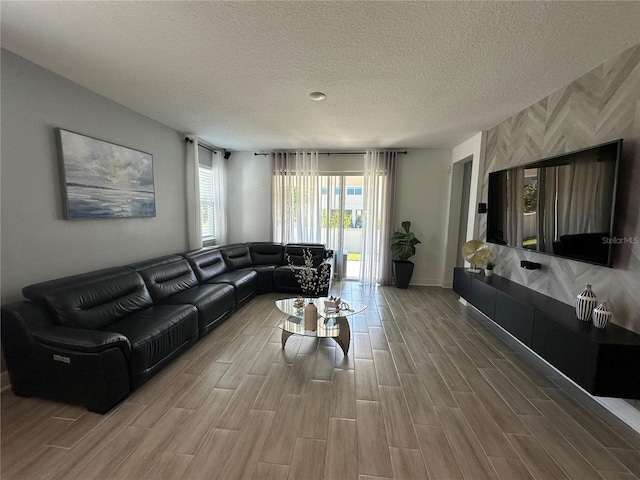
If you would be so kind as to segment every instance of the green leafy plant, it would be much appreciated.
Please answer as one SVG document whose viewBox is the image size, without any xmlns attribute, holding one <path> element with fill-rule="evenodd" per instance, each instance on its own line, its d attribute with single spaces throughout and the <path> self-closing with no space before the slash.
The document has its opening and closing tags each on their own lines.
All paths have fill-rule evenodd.
<svg viewBox="0 0 640 480">
<path fill-rule="evenodd" d="M 524 187 L 524 213 L 535 213 L 537 210 L 537 179 L 532 182 Z"/>
<path fill-rule="evenodd" d="M 392 240 L 391 249 L 397 258 L 402 261 L 406 261 L 416 253 L 416 245 L 422 242 L 416 238 L 414 233 L 410 231 L 411 223 L 410 221 L 403 221 L 401 225 L 404 231 L 397 231 L 393 233 Z"/>
<path fill-rule="evenodd" d="M 489 251 L 486 256 L 485 260 L 484 261 L 486 270 L 493 270 L 495 267 L 497 262 L 496 258 L 491 251 Z"/>
</svg>

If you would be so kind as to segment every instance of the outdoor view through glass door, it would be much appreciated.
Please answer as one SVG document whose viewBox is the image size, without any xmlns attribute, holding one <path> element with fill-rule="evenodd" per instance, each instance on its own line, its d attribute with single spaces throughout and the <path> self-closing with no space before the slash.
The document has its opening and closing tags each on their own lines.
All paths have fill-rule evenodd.
<svg viewBox="0 0 640 480">
<path fill-rule="evenodd" d="M 321 176 L 322 205 L 329 208 L 323 208 L 322 217 L 322 229 L 323 243 L 334 250 L 334 268 L 339 278 L 346 279 L 358 279 L 359 275 L 362 250 L 362 220 L 363 198 L 363 176 Z"/>
</svg>

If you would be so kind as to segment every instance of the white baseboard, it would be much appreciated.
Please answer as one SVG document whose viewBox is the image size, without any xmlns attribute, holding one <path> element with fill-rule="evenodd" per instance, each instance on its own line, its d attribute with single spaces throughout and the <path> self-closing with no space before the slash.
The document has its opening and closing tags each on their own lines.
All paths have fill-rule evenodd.
<svg viewBox="0 0 640 480">
<path fill-rule="evenodd" d="M 615 415 L 629 425 L 635 430 L 640 433 L 640 410 L 632 405 L 624 399 L 609 397 L 598 397 L 594 396 L 593 398 Z"/>
</svg>

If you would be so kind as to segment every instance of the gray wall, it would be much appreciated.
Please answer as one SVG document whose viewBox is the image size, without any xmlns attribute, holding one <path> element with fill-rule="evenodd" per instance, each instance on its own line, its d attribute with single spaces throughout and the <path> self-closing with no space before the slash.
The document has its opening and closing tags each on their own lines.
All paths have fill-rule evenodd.
<svg viewBox="0 0 640 480">
<path fill-rule="evenodd" d="M 187 246 L 186 230 L 185 145 L 179 133 L 111 101 L 5 50 L 1 50 L 1 223 L 1 272 L 2 304 L 21 299 L 21 288 L 30 283 L 117 265 L 185 250 Z M 157 214 L 156 218 L 68 221 L 63 219 L 62 198 L 55 132 L 57 127 L 84 134 L 153 154 Z"/>
<path fill-rule="evenodd" d="M 450 167 L 451 161 L 451 149 L 412 149 L 405 155 L 398 155 L 396 195 L 394 218 L 397 229 L 405 219 L 411 221 L 411 229 L 422 243 L 416 246 L 416 255 L 410 259 L 415 263 L 411 285 L 442 285 L 445 268 L 447 221 L 447 207 L 451 177 Z"/>
<path fill-rule="evenodd" d="M 589 282 L 600 299 L 609 299 L 614 313 L 613 321 L 640 333 L 640 222 L 640 45 L 636 45 L 606 62 L 570 84 L 511 117 L 488 131 L 483 179 L 482 197 L 486 202 L 488 174 L 493 171 L 526 163 L 538 159 L 622 138 L 624 143 L 619 177 L 615 235 L 635 239 L 639 243 L 618 245 L 614 251 L 614 269 L 607 268 L 511 248 L 491 246 L 498 254 L 497 274 L 570 304 L 574 303 L 576 296 Z M 544 265 L 542 270 L 528 271 L 519 267 L 521 259 L 533 260 Z M 486 238 L 486 214 L 480 217 L 480 238 Z"/>
</svg>

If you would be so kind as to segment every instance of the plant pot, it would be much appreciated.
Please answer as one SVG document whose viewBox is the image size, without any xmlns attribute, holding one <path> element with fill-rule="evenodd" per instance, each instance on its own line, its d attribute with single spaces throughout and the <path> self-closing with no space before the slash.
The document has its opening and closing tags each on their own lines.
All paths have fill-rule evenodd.
<svg viewBox="0 0 640 480">
<path fill-rule="evenodd" d="M 492 277 L 493 275 L 493 270 L 487 269 L 486 268 L 484 272 L 486 277 Z"/>
<path fill-rule="evenodd" d="M 414 268 L 414 262 L 408 261 L 393 260 L 393 270 L 395 281 L 396 287 L 401 289 L 405 289 L 408 287 L 411 280 Z"/>
</svg>

